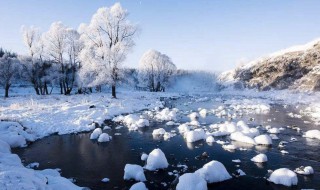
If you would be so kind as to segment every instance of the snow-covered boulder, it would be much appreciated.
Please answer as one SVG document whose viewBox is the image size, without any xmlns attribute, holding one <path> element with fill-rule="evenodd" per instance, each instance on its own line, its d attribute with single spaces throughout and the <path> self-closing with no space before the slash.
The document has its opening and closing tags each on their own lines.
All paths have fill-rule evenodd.
<svg viewBox="0 0 320 190">
<path fill-rule="evenodd" d="M 94 140 L 92 139 L 97 139 L 102 133 L 102 132 L 101 128 L 97 128 L 91 133 L 90 138 L 90 139 Z"/>
<path fill-rule="evenodd" d="M 141 158 L 142 161 L 146 161 L 148 157 L 148 154 L 144 153 L 142 153 Z"/>
<path fill-rule="evenodd" d="M 194 142 L 200 140 L 202 140 L 206 138 L 206 135 L 203 129 L 195 129 L 195 130 L 187 132 L 186 134 L 185 132 L 185 137 L 187 142 Z"/>
<path fill-rule="evenodd" d="M 147 163 L 145 167 L 147 170 L 154 171 L 154 170 L 167 168 L 168 166 L 169 165 L 165 155 L 158 147 L 157 149 L 155 149 L 149 154 L 147 159 Z"/>
<path fill-rule="evenodd" d="M 251 161 L 258 163 L 267 162 L 268 160 L 267 156 L 264 154 L 261 153 L 257 155 L 252 158 Z"/>
<path fill-rule="evenodd" d="M 256 144 L 263 145 L 272 145 L 272 140 L 270 136 L 265 134 L 264 135 L 260 135 L 254 138 Z"/>
<path fill-rule="evenodd" d="M 225 134 L 230 134 L 235 132 L 239 130 L 238 129 L 235 123 L 231 122 L 227 122 L 229 121 L 225 122 L 224 124 L 220 124 L 219 127 L 219 131 L 222 132 L 227 133 Z"/>
<path fill-rule="evenodd" d="M 148 190 L 143 182 L 139 182 L 137 183 L 135 183 L 134 186 L 133 184 L 129 190 Z"/>
<path fill-rule="evenodd" d="M 99 136 L 98 141 L 99 142 L 107 142 L 111 140 L 113 138 L 106 133 L 103 133 Z"/>
<path fill-rule="evenodd" d="M 199 111 L 199 115 L 204 118 L 205 118 L 208 112 L 208 110 L 206 109 L 202 109 Z"/>
<path fill-rule="evenodd" d="M 226 169 L 224 165 L 220 162 L 214 160 L 206 164 L 201 168 L 196 171 L 195 173 L 198 174 L 205 179 L 208 183 L 212 183 L 224 181 L 232 178 Z"/>
<path fill-rule="evenodd" d="M 204 178 L 195 173 L 186 173 L 179 177 L 179 181 L 176 187 L 176 190 L 207 190 L 207 183 Z"/>
<path fill-rule="evenodd" d="M 189 117 L 191 121 L 194 121 L 198 119 L 199 118 L 199 114 L 196 112 L 193 112 L 187 116 Z"/>
<path fill-rule="evenodd" d="M 146 181 L 146 178 L 144 174 L 143 168 L 141 166 L 133 164 L 126 164 L 124 170 L 124 180 L 128 180 L 133 179 L 137 181 Z"/>
<path fill-rule="evenodd" d="M 176 120 L 176 116 L 177 116 L 178 109 L 175 109 L 175 108 L 171 110 L 169 108 L 165 108 L 159 112 L 156 113 L 155 117 L 157 120 L 164 121 L 169 121 L 173 120 L 174 121 Z"/>
<path fill-rule="evenodd" d="M 304 136 L 307 138 L 315 138 L 320 140 L 320 130 L 308 130 L 305 134 Z"/>
<path fill-rule="evenodd" d="M 301 166 L 301 167 L 295 169 L 294 172 L 295 172 L 302 175 L 310 175 L 314 173 L 314 171 L 312 167 L 311 166 L 307 166 L 305 167 Z"/>
<path fill-rule="evenodd" d="M 182 134 L 186 132 L 190 131 L 191 127 L 189 125 L 185 124 L 182 124 L 178 126 L 179 133 Z"/>
<path fill-rule="evenodd" d="M 237 141 L 249 144 L 256 144 L 254 139 L 253 139 L 250 137 L 245 135 L 241 132 L 235 132 L 231 134 L 230 137 L 231 140 Z"/>
<path fill-rule="evenodd" d="M 210 136 L 209 135 L 206 139 L 207 144 L 208 143 L 212 143 L 215 142 L 214 137 Z"/>
<path fill-rule="evenodd" d="M 157 129 L 155 129 L 153 130 L 152 135 L 156 136 L 157 135 L 164 135 L 166 133 L 165 129 L 161 128 Z"/>
<path fill-rule="evenodd" d="M 272 128 L 268 129 L 268 133 L 275 134 L 281 133 L 280 132 L 280 130 L 279 129 L 274 127 L 275 128 Z"/>
<path fill-rule="evenodd" d="M 292 171 L 286 168 L 281 168 L 274 171 L 273 171 L 268 180 L 276 184 L 280 184 L 286 186 L 288 186 L 297 185 L 298 181 L 297 174 Z"/>
</svg>

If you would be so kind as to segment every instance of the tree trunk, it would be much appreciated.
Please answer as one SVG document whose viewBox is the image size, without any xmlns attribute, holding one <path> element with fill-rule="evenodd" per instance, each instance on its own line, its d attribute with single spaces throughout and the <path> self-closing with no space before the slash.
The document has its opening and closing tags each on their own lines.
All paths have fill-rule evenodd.
<svg viewBox="0 0 320 190">
<path fill-rule="evenodd" d="M 5 87 L 5 98 L 9 97 L 9 91 L 10 85 L 6 84 Z"/>
<path fill-rule="evenodd" d="M 112 85 L 112 97 L 115 98 L 116 98 L 116 86 L 114 85 Z"/>
<path fill-rule="evenodd" d="M 49 94 L 48 91 L 47 83 L 45 81 L 44 86 L 45 94 L 48 95 Z"/>
<path fill-rule="evenodd" d="M 62 82 L 60 82 L 60 93 L 63 94 L 63 91 Z"/>
<path fill-rule="evenodd" d="M 34 90 L 35 89 L 37 95 L 40 95 L 39 89 L 38 88 L 34 86 Z"/>
</svg>

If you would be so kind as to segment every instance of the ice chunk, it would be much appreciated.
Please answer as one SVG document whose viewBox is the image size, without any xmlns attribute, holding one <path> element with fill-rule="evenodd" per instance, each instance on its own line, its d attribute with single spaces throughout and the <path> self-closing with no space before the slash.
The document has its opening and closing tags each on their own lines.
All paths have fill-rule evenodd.
<svg viewBox="0 0 320 190">
<path fill-rule="evenodd" d="M 194 131 L 190 131 L 186 133 L 185 132 L 185 137 L 187 142 L 194 142 L 200 140 L 202 140 L 206 138 L 206 135 L 203 129 L 195 129 Z"/>
<path fill-rule="evenodd" d="M 305 167 L 301 166 L 301 167 L 295 169 L 294 172 L 295 172 L 302 175 L 310 175 L 314 173 L 314 171 L 312 167 L 311 166 L 307 166 Z"/>
<path fill-rule="evenodd" d="M 310 138 L 315 138 L 320 140 L 320 130 L 310 130 L 305 133 L 305 137 Z"/>
<path fill-rule="evenodd" d="M 99 136 L 98 141 L 99 142 L 107 142 L 111 140 L 113 138 L 106 133 L 103 133 Z"/>
<path fill-rule="evenodd" d="M 268 180 L 276 184 L 282 184 L 280 185 L 288 186 L 297 185 L 298 181 L 297 174 L 292 171 L 286 168 L 281 168 L 274 171 L 273 171 Z"/>
<path fill-rule="evenodd" d="M 266 155 L 261 153 L 257 155 L 252 158 L 251 161 L 259 163 L 266 162 L 268 161 L 268 159 Z"/>
<path fill-rule="evenodd" d="M 268 135 L 260 135 L 254 138 L 254 139 L 256 143 L 256 144 L 265 145 L 272 145 L 272 140 L 270 136 Z"/>
<path fill-rule="evenodd" d="M 179 177 L 179 181 L 176 187 L 176 190 L 207 190 L 207 184 L 205 180 L 200 176 L 198 174 L 192 173 L 186 173 Z"/>
<path fill-rule="evenodd" d="M 133 179 L 137 181 L 146 181 L 146 180 L 143 169 L 141 166 L 133 164 L 126 164 L 124 170 L 124 180 L 128 180 Z"/>
<path fill-rule="evenodd" d="M 169 165 L 164 153 L 159 149 L 155 149 L 149 154 L 147 159 L 147 163 L 145 167 L 148 170 L 153 171 L 159 169 L 167 168 L 168 166 Z"/>
<path fill-rule="evenodd" d="M 143 182 L 139 182 L 137 183 L 135 183 L 134 186 L 133 184 L 129 190 L 148 190 Z"/>
<path fill-rule="evenodd" d="M 97 139 L 102 133 L 102 132 L 101 128 L 97 128 L 91 133 L 90 138 L 91 139 Z"/>
<path fill-rule="evenodd" d="M 201 168 L 196 171 L 195 173 L 198 174 L 205 179 L 208 183 L 212 183 L 224 181 L 230 179 L 231 179 L 231 177 L 230 175 L 223 164 L 217 161 L 214 160 L 206 164 Z"/>
</svg>

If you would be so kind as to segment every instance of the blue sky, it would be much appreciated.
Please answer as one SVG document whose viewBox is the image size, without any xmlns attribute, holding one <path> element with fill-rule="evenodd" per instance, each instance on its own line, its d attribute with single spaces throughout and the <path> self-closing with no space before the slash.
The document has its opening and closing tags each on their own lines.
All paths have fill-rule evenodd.
<svg viewBox="0 0 320 190">
<path fill-rule="evenodd" d="M 125 65 L 129 67 L 136 67 L 142 54 L 149 49 L 155 49 L 170 56 L 178 68 L 218 71 L 228 70 L 236 66 L 240 60 L 250 60 L 293 45 L 303 44 L 320 37 L 320 0 L 211 0 L 182 0 L 178 1 L 168 0 L 128 0 L 119 2 L 130 12 L 130 20 L 140 25 L 141 31 L 136 41 L 136 45 L 126 61 Z M 119 1 L 103 0 L 22 0 L 1 0 L 0 13 L 0 46 L 21 53 L 26 52 L 21 36 L 20 29 L 21 25 L 33 25 L 39 27 L 45 32 L 48 28 L 53 21 L 61 21 L 66 25 L 76 28 L 83 22 L 88 23 L 94 13 L 99 7 L 112 5 Z"/>
</svg>

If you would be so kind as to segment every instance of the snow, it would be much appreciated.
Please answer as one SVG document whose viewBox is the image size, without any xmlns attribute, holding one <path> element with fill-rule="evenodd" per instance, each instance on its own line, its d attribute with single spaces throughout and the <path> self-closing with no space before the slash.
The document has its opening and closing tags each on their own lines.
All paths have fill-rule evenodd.
<svg viewBox="0 0 320 190">
<path fill-rule="evenodd" d="M 214 137 L 210 136 L 209 135 L 206 139 L 207 144 L 208 143 L 212 143 L 215 142 Z"/>
<path fill-rule="evenodd" d="M 245 172 L 240 169 L 237 170 L 237 171 L 239 174 L 239 176 L 245 176 L 247 174 Z"/>
<path fill-rule="evenodd" d="M 281 168 L 274 171 L 273 171 L 268 180 L 276 184 L 280 184 L 285 186 L 289 186 L 289 187 L 293 185 L 297 185 L 298 181 L 297 175 L 292 171 L 286 168 Z"/>
<path fill-rule="evenodd" d="M 163 110 L 157 112 L 155 116 L 156 119 L 160 121 L 174 121 L 178 118 L 176 118 L 178 110 L 178 109 L 175 108 L 171 110 L 169 108 L 166 108 L 162 109 Z"/>
<path fill-rule="evenodd" d="M 107 142 L 111 140 L 113 138 L 106 133 L 103 133 L 99 136 L 98 141 L 99 142 Z"/>
<path fill-rule="evenodd" d="M 295 169 L 294 172 L 295 172 L 302 175 L 310 175 L 314 173 L 314 171 L 312 167 L 311 166 L 307 166 L 305 167 L 301 166 L 301 167 Z"/>
<path fill-rule="evenodd" d="M 206 139 L 206 135 L 203 129 L 195 129 L 195 130 L 187 132 L 186 134 L 185 132 L 185 137 L 187 142 L 194 142 L 200 140 Z"/>
<path fill-rule="evenodd" d="M 230 137 L 231 140 L 237 141 L 250 144 L 256 144 L 255 140 L 250 137 L 245 135 L 241 132 L 235 132 L 231 134 Z"/>
<path fill-rule="evenodd" d="M 308 130 L 305 134 L 304 136 L 307 138 L 315 138 L 320 140 L 320 130 Z"/>
<path fill-rule="evenodd" d="M 268 160 L 267 156 L 264 154 L 261 153 L 257 155 L 252 158 L 251 161 L 258 163 L 261 163 L 269 161 Z"/>
<path fill-rule="evenodd" d="M 101 181 L 105 183 L 109 182 L 111 180 L 108 178 L 103 178 Z"/>
<path fill-rule="evenodd" d="M 122 115 L 121 115 L 113 119 L 113 121 L 118 122 L 123 122 L 129 129 L 134 131 L 139 129 L 140 128 L 147 126 L 149 126 L 149 121 L 146 119 L 142 118 L 142 116 L 139 116 L 135 114 L 129 114 L 123 117 Z"/>
<path fill-rule="evenodd" d="M 102 133 L 102 132 L 101 128 L 97 128 L 91 133 L 90 138 L 91 139 L 95 139 L 99 138 L 99 137 Z"/>
<path fill-rule="evenodd" d="M 139 183 L 135 183 L 135 184 L 131 186 L 129 190 L 148 190 L 143 182 L 137 182 Z"/>
<path fill-rule="evenodd" d="M 169 165 L 165 155 L 161 150 L 162 149 L 157 148 L 150 152 L 149 156 L 148 154 L 147 162 L 145 167 L 147 170 L 154 171 L 154 170 L 167 168 L 168 166 Z"/>
<path fill-rule="evenodd" d="M 184 133 L 190 131 L 191 127 L 188 125 L 186 124 L 182 124 L 178 126 L 179 133 L 183 134 Z"/>
<path fill-rule="evenodd" d="M 6 142 L 1 140 L 0 138 L 0 153 L 11 153 L 10 145 Z"/>
<path fill-rule="evenodd" d="M 133 179 L 137 181 L 146 181 L 146 178 L 144 174 L 143 168 L 141 166 L 133 164 L 126 164 L 124 170 L 124 180 L 128 180 Z"/>
<path fill-rule="evenodd" d="M 176 187 L 176 190 L 207 190 L 207 183 L 204 178 L 195 173 L 186 173 L 179 177 L 179 181 Z"/>
<path fill-rule="evenodd" d="M 280 133 L 280 130 L 279 129 L 274 127 L 275 128 L 272 128 L 268 129 L 268 133 L 276 134 Z"/>
<path fill-rule="evenodd" d="M 255 136 L 254 141 L 257 143 L 255 144 L 264 145 L 272 145 L 272 140 L 270 136 L 268 135 L 260 135 L 256 137 Z"/>
<path fill-rule="evenodd" d="M 157 129 L 154 129 L 152 133 L 152 135 L 164 135 L 166 133 L 165 129 L 161 128 Z"/>
<path fill-rule="evenodd" d="M 232 178 L 222 163 L 214 160 L 206 164 L 201 168 L 196 171 L 195 173 L 200 175 L 202 177 L 209 183 L 214 183 L 224 181 Z"/>
<path fill-rule="evenodd" d="M 141 155 L 141 160 L 144 161 L 146 161 L 148 157 L 148 154 L 144 153 Z"/>
</svg>

